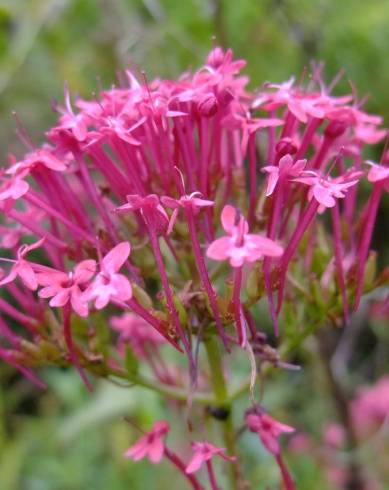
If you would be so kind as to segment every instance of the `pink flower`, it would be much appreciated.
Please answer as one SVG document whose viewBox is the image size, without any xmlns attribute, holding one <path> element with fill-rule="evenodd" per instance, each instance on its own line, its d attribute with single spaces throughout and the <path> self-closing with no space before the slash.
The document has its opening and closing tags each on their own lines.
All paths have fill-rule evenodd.
<svg viewBox="0 0 389 490">
<path fill-rule="evenodd" d="M 207 256 L 212 259 L 217 260 L 229 260 L 232 267 L 240 267 L 246 262 L 253 262 L 258 260 L 264 256 L 275 257 L 281 256 L 283 252 L 283 248 L 271 239 L 258 235 L 249 234 L 247 221 L 237 213 L 236 209 L 232 206 L 226 205 L 223 210 L 221 216 L 221 220 L 222 226 L 228 235 L 218 239 L 211 243 L 207 250 Z"/>
<path fill-rule="evenodd" d="M 167 421 L 162 420 L 155 422 L 152 428 L 146 435 L 142 437 L 124 453 L 124 457 L 132 459 L 134 461 L 138 461 L 146 457 L 147 457 L 152 464 L 158 464 L 161 460 L 163 456 L 165 448 L 163 440 L 166 435 L 169 431 L 170 427 Z"/>
<path fill-rule="evenodd" d="M 164 208 L 160 205 L 159 197 L 155 194 L 150 194 L 144 197 L 139 195 L 127 195 L 127 203 L 115 209 L 119 214 L 128 211 L 139 211 L 149 227 L 150 226 L 159 234 L 164 234 L 168 227 L 169 219 Z"/>
<path fill-rule="evenodd" d="M 190 208 L 191 212 L 192 210 L 195 215 L 203 208 L 211 207 L 214 206 L 214 202 L 209 200 L 202 199 L 200 192 L 196 191 L 188 195 L 184 195 L 177 199 L 166 196 L 161 197 L 161 202 L 166 206 L 174 210 L 171 216 L 167 232 L 169 235 L 172 230 L 178 214 L 180 207 L 186 209 Z"/>
<path fill-rule="evenodd" d="M 25 175 L 25 172 L 29 172 L 37 166 L 41 165 L 49 169 L 56 171 L 62 171 L 66 169 L 67 165 L 61 160 L 55 156 L 49 147 L 44 148 L 35 150 L 33 152 L 29 153 L 20 161 L 16 163 L 9 167 L 6 173 L 9 174 L 21 174 Z"/>
<path fill-rule="evenodd" d="M 219 456 L 228 461 L 232 462 L 237 459 L 233 456 L 228 456 L 225 449 L 216 447 L 209 443 L 205 441 L 203 442 L 193 442 L 191 446 L 193 450 L 193 456 L 186 468 L 186 473 L 190 474 L 195 472 L 199 470 L 203 464 L 211 460 L 215 456 Z"/>
<path fill-rule="evenodd" d="M 293 490 L 295 489 L 293 481 L 283 460 L 278 439 L 284 433 L 292 433 L 296 430 L 293 427 L 286 425 L 267 415 L 261 407 L 257 406 L 247 411 L 245 417 L 246 424 L 250 430 L 258 435 L 262 443 L 268 452 L 273 455 L 278 466 L 285 486 L 287 490 Z"/>
<path fill-rule="evenodd" d="M 40 272 L 36 274 L 37 280 L 39 285 L 44 286 L 38 293 L 39 297 L 44 298 L 52 298 L 48 304 L 53 307 L 62 307 L 70 302 L 73 309 L 82 317 L 88 316 L 88 308 L 87 303 L 82 294 L 85 289 L 88 282 L 94 274 L 96 269 L 96 262 L 93 260 L 85 260 L 76 265 L 73 271 L 68 273 L 52 269 Z"/>
<path fill-rule="evenodd" d="M 367 161 L 366 163 L 371 166 L 367 177 L 369 182 L 374 183 L 383 181 L 385 189 L 389 192 L 389 167 L 383 165 L 377 164 L 371 161 Z"/>
<path fill-rule="evenodd" d="M 13 176 L 12 178 L 5 181 L 0 187 L 0 202 L 7 199 L 11 199 L 15 200 L 18 199 L 28 192 L 29 188 L 29 184 L 25 181 L 23 179 L 24 176 Z"/>
<path fill-rule="evenodd" d="M 84 301 L 95 300 L 95 309 L 102 309 L 108 304 L 111 299 L 126 301 L 132 298 L 132 290 L 131 285 L 127 277 L 118 272 L 127 260 L 131 250 L 129 242 L 121 242 L 108 253 L 102 260 L 100 266 L 100 270 L 93 282 L 87 289 L 83 295 Z"/>
<path fill-rule="evenodd" d="M 270 196 L 273 192 L 280 178 L 295 178 L 299 176 L 305 167 L 306 163 L 306 160 L 297 160 L 295 163 L 291 155 L 285 154 L 279 161 L 278 166 L 274 165 L 266 166 L 261 169 L 262 172 L 268 173 L 268 179 L 266 192 L 266 196 Z"/>
<path fill-rule="evenodd" d="M 19 249 L 17 253 L 18 259 L 14 263 L 8 275 L 3 278 L 0 282 L 0 287 L 11 282 L 18 276 L 19 276 L 23 283 L 26 287 L 32 290 L 36 290 L 38 286 L 36 275 L 32 265 L 24 258 L 30 251 L 40 247 L 44 241 L 44 237 L 38 241 L 30 245 L 22 245 Z"/>
<path fill-rule="evenodd" d="M 335 206 L 336 202 L 335 198 L 344 198 L 349 188 L 357 184 L 364 172 L 354 171 L 350 170 L 345 174 L 339 177 L 333 178 L 326 176 L 322 176 L 314 171 L 307 171 L 303 172 L 302 176 L 293 180 L 310 186 L 308 197 L 309 201 L 314 197 L 320 205 L 319 212 L 323 212 L 325 208 L 331 208 Z"/>
<path fill-rule="evenodd" d="M 267 414 L 261 409 L 254 409 L 246 413 L 245 420 L 250 431 L 256 433 L 259 437 L 264 446 L 271 454 L 276 455 L 280 454 L 281 451 L 278 439 L 284 433 L 292 433 L 296 430 L 294 428 L 285 424 L 281 423 Z"/>
</svg>

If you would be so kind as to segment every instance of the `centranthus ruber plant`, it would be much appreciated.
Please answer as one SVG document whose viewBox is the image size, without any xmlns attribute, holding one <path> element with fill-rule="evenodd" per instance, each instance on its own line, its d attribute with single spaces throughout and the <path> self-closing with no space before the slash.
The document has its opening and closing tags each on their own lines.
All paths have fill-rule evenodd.
<svg viewBox="0 0 389 490">
<path fill-rule="evenodd" d="M 92 100 L 72 100 L 66 86 L 64 106 L 57 105 L 58 123 L 46 133 L 46 142 L 36 149 L 21 125 L 17 132 L 29 151 L 20 159 L 10 155 L 10 165 L 0 172 L 1 252 L 0 357 L 42 388 L 38 369 L 44 366 L 76 367 L 86 385 L 93 390 L 93 378 L 119 379 L 155 392 L 166 401 L 166 420 L 156 421 L 150 431 L 124 453 L 135 461 L 146 457 L 155 465 L 166 459 L 182 474 L 182 488 L 250 489 L 250 482 L 261 482 L 255 488 L 267 488 L 267 482 L 245 462 L 249 430 L 257 434 L 259 464 L 264 454 L 278 472 L 279 484 L 289 490 L 299 487 L 281 439 L 298 429 L 285 409 L 264 403 L 257 389 L 258 382 L 282 369 L 299 370 L 299 348 L 310 335 L 336 327 L 347 329 L 352 311 L 359 307 L 363 294 L 388 283 L 387 271 L 374 276 L 375 255 L 370 249 L 379 202 L 389 188 L 389 155 L 385 150 L 380 163 L 366 162 L 365 146 L 385 140 L 380 117 L 367 114 L 354 96 L 334 96 L 315 66 L 309 83 L 265 84 L 253 93 L 247 89 L 248 78 L 240 74 L 246 62 L 234 59 L 232 51 L 214 47 L 201 69 L 174 80 L 139 81 L 133 72 L 127 71 L 127 84 L 96 94 Z M 363 181 L 364 205 L 359 209 L 357 195 Z M 178 427 L 181 441 L 167 432 Z M 212 418 L 220 431 L 211 428 Z"/>
</svg>

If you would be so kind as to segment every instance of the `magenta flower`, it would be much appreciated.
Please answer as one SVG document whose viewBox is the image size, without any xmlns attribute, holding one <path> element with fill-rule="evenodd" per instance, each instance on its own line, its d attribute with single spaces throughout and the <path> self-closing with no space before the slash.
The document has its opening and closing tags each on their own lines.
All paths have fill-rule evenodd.
<svg viewBox="0 0 389 490">
<path fill-rule="evenodd" d="M 158 464 L 161 460 L 164 454 L 165 447 L 164 444 L 164 439 L 170 429 L 170 427 L 167 421 L 162 420 L 154 423 L 153 427 L 146 435 L 142 437 L 124 453 L 124 458 L 129 458 L 136 462 L 146 457 L 153 464 Z"/>
<path fill-rule="evenodd" d="M 129 256 L 131 248 L 129 242 L 121 242 L 103 257 L 100 264 L 100 271 L 94 280 L 86 290 L 83 295 L 84 301 L 94 300 L 96 309 L 102 309 L 108 304 L 111 299 L 115 300 L 126 301 L 132 298 L 132 290 L 131 285 L 127 277 L 118 272 L 127 260 Z"/>
<path fill-rule="evenodd" d="M 61 160 L 55 156 L 50 147 L 49 146 L 39 149 L 27 154 L 21 161 L 15 163 L 7 169 L 7 174 L 25 175 L 35 168 L 40 165 L 49 169 L 60 172 L 65 170 L 67 166 L 61 158 Z"/>
<path fill-rule="evenodd" d="M 49 305 L 53 307 L 62 307 L 70 303 L 75 312 L 82 317 L 88 316 L 88 307 L 87 302 L 83 296 L 83 292 L 86 288 L 89 281 L 95 273 L 97 263 L 93 260 L 84 260 L 75 266 L 74 271 L 68 273 L 52 269 L 47 269 L 36 274 L 37 281 L 40 286 L 44 286 L 38 293 L 39 297 L 44 298 L 51 298 Z"/>
<path fill-rule="evenodd" d="M 246 424 L 250 431 L 256 433 L 259 437 L 262 443 L 268 452 L 274 456 L 280 470 L 285 486 L 287 490 L 294 490 L 294 483 L 282 459 L 281 450 L 278 439 L 283 434 L 293 433 L 296 429 L 280 422 L 266 414 L 260 407 L 255 407 L 246 412 L 245 420 Z"/>
<path fill-rule="evenodd" d="M 278 455 L 281 451 L 278 439 L 284 433 L 291 433 L 295 431 L 294 428 L 282 423 L 271 417 L 262 410 L 248 411 L 245 418 L 246 423 L 251 432 L 256 433 L 260 438 L 265 448 L 273 455 Z"/>
<path fill-rule="evenodd" d="M 306 164 L 306 160 L 299 160 L 295 161 L 290 154 L 285 154 L 279 161 L 278 166 L 274 165 L 266 166 L 261 168 L 261 171 L 268 173 L 268 179 L 266 192 L 266 196 L 272 195 L 275 188 L 280 178 L 295 178 L 299 177 L 301 173 L 304 169 Z"/>
<path fill-rule="evenodd" d="M 119 213 L 124 213 L 130 211 L 139 211 L 148 226 L 150 226 L 156 231 L 158 235 L 166 233 L 168 227 L 169 219 L 163 207 L 161 206 L 159 198 L 156 194 L 150 194 L 150 195 L 143 197 L 139 195 L 127 195 L 127 203 L 115 209 Z"/>
<path fill-rule="evenodd" d="M 27 193 L 29 189 L 29 184 L 22 178 L 25 176 L 13 176 L 12 178 L 8 179 L 2 184 L 0 186 L 0 202 L 8 199 L 12 199 L 14 200 L 18 199 Z"/>
<path fill-rule="evenodd" d="M 10 283 L 18 276 L 19 276 L 23 283 L 28 289 L 32 290 L 36 290 L 38 286 L 38 282 L 36 277 L 36 273 L 32 265 L 26 260 L 25 261 L 25 256 L 32 250 L 36 249 L 40 247 L 44 241 L 44 237 L 36 242 L 30 245 L 22 245 L 19 249 L 17 253 L 17 259 L 12 266 L 10 272 L 4 277 L 0 281 L 0 286 Z"/>
<path fill-rule="evenodd" d="M 248 233 L 248 225 L 245 219 L 237 213 L 236 209 L 232 206 L 226 205 L 223 210 L 221 216 L 221 221 L 223 229 L 227 232 L 228 236 L 217 239 L 208 246 L 207 253 L 208 257 L 215 260 L 229 260 L 232 267 L 240 267 L 246 262 L 254 262 L 260 259 L 264 256 L 273 257 L 280 257 L 283 252 L 283 248 L 274 241 L 265 237 Z"/>
<path fill-rule="evenodd" d="M 188 474 L 193 473 L 199 470 L 203 464 L 208 462 L 215 456 L 220 456 L 225 460 L 231 462 L 235 461 L 237 459 L 235 457 L 227 455 L 225 448 L 220 448 L 216 447 L 210 443 L 205 441 L 203 442 L 193 442 L 191 445 L 193 452 L 192 458 L 186 467 L 186 471 Z"/>
</svg>

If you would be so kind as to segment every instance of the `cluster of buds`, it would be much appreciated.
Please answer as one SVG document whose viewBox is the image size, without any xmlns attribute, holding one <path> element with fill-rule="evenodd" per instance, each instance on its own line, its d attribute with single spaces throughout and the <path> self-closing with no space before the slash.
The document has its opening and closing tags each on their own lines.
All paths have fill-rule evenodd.
<svg viewBox="0 0 389 490">
<path fill-rule="evenodd" d="M 65 87 L 65 105 L 53 107 L 59 114 L 58 124 L 46 133 L 47 142 L 37 149 L 21 125 L 18 132 L 29 151 L 20 161 L 10 155 L 10 165 L 0 173 L 1 252 L 0 357 L 42 387 L 34 368 L 46 365 L 74 365 L 90 389 L 89 374 L 127 379 L 191 407 L 201 403 L 228 420 L 232 401 L 247 392 L 253 394 L 256 373 L 264 364 L 293 369 L 262 332 L 258 319 L 258 302 L 266 299 L 275 336 L 286 354 L 322 323 L 347 324 L 352 309 L 357 309 L 363 293 L 383 283 L 386 276 L 372 277 L 370 245 L 381 194 L 389 190 L 389 153 L 384 150 L 380 163 L 364 162 L 364 147 L 386 139 L 381 118 L 364 112 L 356 96 L 335 96 L 331 94 L 335 82 L 326 87 L 316 66 L 308 85 L 290 80 L 280 85 L 266 84 L 254 93 L 247 90 L 248 78 L 239 74 L 246 62 L 233 59 L 233 51 L 214 48 L 199 71 L 184 74 L 177 80 L 140 81 L 128 70 L 126 84 L 97 94 L 93 100 L 77 99 L 72 106 L 69 91 Z M 217 453 L 234 465 L 234 479 L 241 478 L 234 431 L 229 418 L 228 454 L 205 441 L 194 446 L 196 458 L 187 468 L 158 441 L 127 453 L 136 459 L 148 454 L 154 463 L 165 453 L 189 476 L 206 461 L 212 488 L 218 488 L 210 460 Z M 290 430 L 254 406 L 245 418 L 247 428 L 258 433 L 266 449 L 275 456 L 287 489 L 294 486 L 281 457 L 277 436 Z M 252 371 L 247 384 L 235 378 L 231 368 L 227 383 L 221 352 L 230 356 L 230 367 L 237 352 L 245 353 Z M 357 190 L 364 179 L 371 192 L 362 209 L 358 208 Z M 177 351 L 188 359 L 188 371 L 179 370 L 170 351 Z M 201 358 L 203 345 L 208 357 L 211 373 Z M 153 376 L 145 377 L 141 366 L 147 365 Z"/>
</svg>

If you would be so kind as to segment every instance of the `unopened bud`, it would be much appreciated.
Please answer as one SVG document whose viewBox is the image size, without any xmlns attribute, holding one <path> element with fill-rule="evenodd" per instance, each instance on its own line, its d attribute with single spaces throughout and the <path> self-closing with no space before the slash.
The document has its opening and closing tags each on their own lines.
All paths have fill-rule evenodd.
<svg viewBox="0 0 389 490">
<path fill-rule="evenodd" d="M 197 101 L 197 110 L 201 117 L 211 117 L 215 115 L 218 110 L 218 101 L 213 93 L 207 93 L 200 96 Z"/>
</svg>

